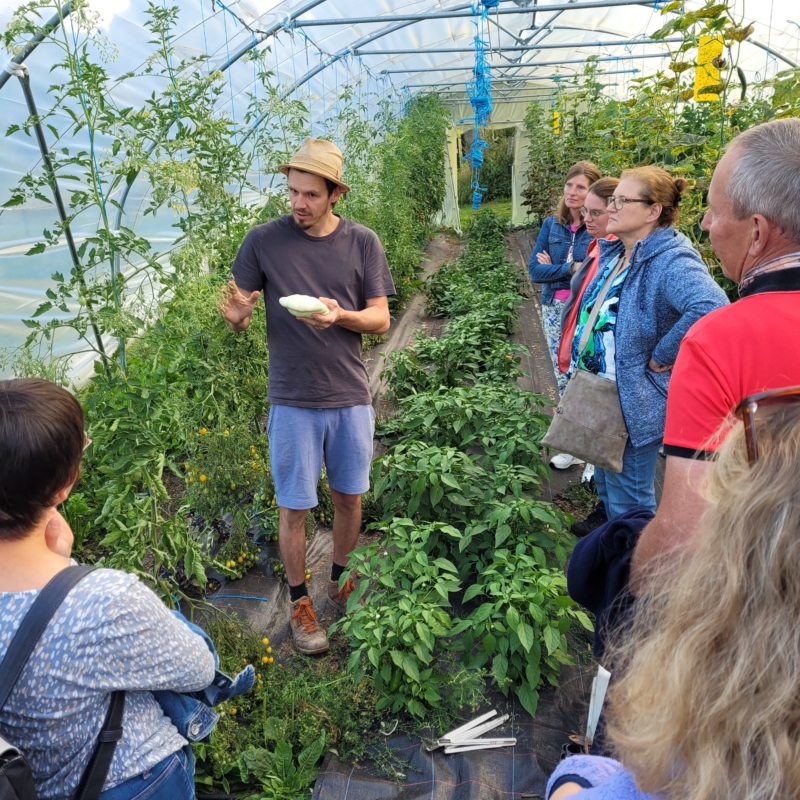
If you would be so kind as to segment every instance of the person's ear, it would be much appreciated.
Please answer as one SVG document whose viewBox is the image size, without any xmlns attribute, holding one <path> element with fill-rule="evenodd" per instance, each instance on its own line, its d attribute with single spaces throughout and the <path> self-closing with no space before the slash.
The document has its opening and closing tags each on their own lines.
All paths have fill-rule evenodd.
<svg viewBox="0 0 800 800">
<path fill-rule="evenodd" d="M 55 494 L 54 505 L 58 505 L 66 501 L 74 485 L 74 482 L 71 482 L 64 487 Z"/>
<path fill-rule="evenodd" d="M 662 204 L 658 203 L 653 203 L 650 207 L 647 219 L 647 223 L 659 221 L 658 220 L 661 216 L 663 208 Z"/>
<path fill-rule="evenodd" d="M 331 193 L 330 197 L 330 201 L 333 203 L 337 202 L 343 194 L 342 190 L 339 186 L 335 186 Z"/>
<path fill-rule="evenodd" d="M 749 255 L 755 257 L 760 256 L 767 248 L 771 238 L 779 230 L 775 224 L 759 214 L 755 214 L 750 218 L 751 222 L 751 239 L 748 251 Z"/>
</svg>

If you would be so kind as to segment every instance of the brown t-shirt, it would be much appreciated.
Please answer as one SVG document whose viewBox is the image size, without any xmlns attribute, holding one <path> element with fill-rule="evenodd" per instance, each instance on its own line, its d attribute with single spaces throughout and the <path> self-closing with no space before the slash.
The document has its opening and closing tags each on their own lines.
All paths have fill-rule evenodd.
<svg viewBox="0 0 800 800">
<path fill-rule="evenodd" d="M 364 309 L 368 298 L 394 295 L 395 289 L 385 254 L 377 235 L 370 229 L 341 217 L 336 230 L 327 236 L 314 237 L 298 229 L 291 214 L 253 228 L 246 237 L 231 268 L 237 286 L 245 292 L 262 291 L 266 310 L 269 353 L 269 378 L 268 401 L 275 404 L 309 408 L 335 408 L 369 404 L 371 400 L 366 370 L 361 359 L 362 335 L 334 324 L 326 330 L 318 330 L 294 317 L 278 303 L 280 297 L 296 294 L 335 299 L 344 310 L 359 311 Z"/>
</svg>

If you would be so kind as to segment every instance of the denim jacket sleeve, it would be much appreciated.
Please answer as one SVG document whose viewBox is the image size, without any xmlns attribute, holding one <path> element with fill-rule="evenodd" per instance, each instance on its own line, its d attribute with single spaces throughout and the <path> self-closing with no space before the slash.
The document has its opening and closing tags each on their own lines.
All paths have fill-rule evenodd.
<svg viewBox="0 0 800 800">
<path fill-rule="evenodd" d="M 528 270 L 531 281 L 538 283 L 568 282 L 571 276 L 570 268 L 572 263 L 540 264 L 536 257 L 539 253 L 547 252 L 552 258 L 554 254 L 550 252 L 550 237 L 553 227 L 558 225 L 555 218 L 551 216 L 544 221 L 529 261 Z M 556 254 L 557 259 L 560 254 Z"/>
<path fill-rule="evenodd" d="M 215 669 L 214 677 L 210 685 L 198 691 L 182 693 L 167 691 L 153 692 L 155 699 L 183 737 L 192 742 L 206 740 L 217 723 L 220 716 L 210 708 L 234 697 L 243 694 L 251 689 L 255 680 L 255 672 L 252 665 L 248 665 L 233 678 L 219 671 L 219 659 L 212 641 L 204 631 L 184 617 L 179 611 L 173 611 L 174 615 L 181 620 L 194 632 L 202 637 L 214 657 Z"/>
<path fill-rule="evenodd" d="M 666 302 L 682 315 L 675 324 L 661 339 L 653 350 L 652 358 L 661 366 L 672 366 L 676 361 L 681 342 L 691 326 L 705 315 L 729 302 L 725 294 L 698 259 L 680 259 L 679 275 L 664 282 Z"/>
</svg>

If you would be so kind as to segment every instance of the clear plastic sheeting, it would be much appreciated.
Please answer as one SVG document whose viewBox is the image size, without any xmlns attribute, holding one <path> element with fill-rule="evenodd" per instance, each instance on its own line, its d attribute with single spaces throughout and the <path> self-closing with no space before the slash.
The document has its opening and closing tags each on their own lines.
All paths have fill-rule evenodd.
<svg viewBox="0 0 800 800">
<path fill-rule="evenodd" d="M 386 99 L 399 108 L 414 93 L 436 91 L 451 106 L 456 129 L 471 115 L 462 100 L 474 63 L 475 14 L 471 5 L 457 0 L 384 0 L 378 5 L 342 0 L 228 0 L 156 0 L 155 6 L 178 7 L 177 33 L 170 39 L 176 59 L 198 58 L 197 70 L 222 70 L 226 89 L 217 97 L 217 111 L 235 121 L 235 141 L 250 148 L 252 123 L 244 121 L 250 101 L 261 85 L 254 61 L 244 56 L 257 49 L 281 97 L 303 100 L 309 107 L 308 134 L 323 134 L 325 121 L 336 114 L 344 86 L 353 86 L 368 116 Z M 529 102 L 548 102 L 559 81 L 581 72 L 587 57 L 598 57 L 599 79 L 608 94 L 625 98 L 633 80 L 668 67 L 673 37 L 654 42 L 650 36 L 676 15 L 701 8 L 704 0 L 686 0 L 682 7 L 662 16 L 663 0 L 539 0 L 534 6 L 523 0 L 503 0 L 488 15 L 487 61 L 492 67 L 493 126 L 516 126 L 513 222 L 522 225 L 527 218 L 520 202 L 526 143 L 522 121 Z M 0 212 L 0 347 L 20 345 L 28 331 L 23 323 L 44 300 L 53 273 L 69 271 L 71 264 L 63 242 L 38 255 L 25 255 L 58 218 L 47 196 Z M 738 63 L 750 84 L 766 81 L 800 64 L 800 4 L 797 0 L 731 1 L 734 16 L 755 29 L 742 45 Z M 103 66 L 113 78 L 144 69 L 153 50 L 153 33 L 145 28 L 147 4 L 126 0 L 89 0 L 111 45 L 112 60 Z M 125 203 L 122 224 L 149 240 L 165 261 L 177 238 L 179 213 L 166 209 L 145 217 L 149 188 L 146 179 L 136 178 Z M 43 170 L 36 140 L 19 132 L 0 140 L 0 204 L 6 202 L 11 188 L 26 174 Z M 54 104 L 47 87 L 64 84 L 63 51 L 47 39 L 25 59 L 38 112 L 45 116 Z M 143 108 L 151 94 L 168 88 L 163 76 L 142 77 L 118 82 L 107 100 L 119 107 Z M 29 117 L 19 80 L 12 76 L 0 90 L 0 116 L 7 125 L 21 124 Z M 47 145 L 77 154 L 93 144 L 100 164 L 111 143 L 99 136 L 91 143 L 85 126 L 74 135 L 57 138 L 46 128 Z M 253 202 L 268 202 L 269 192 L 281 190 L 282 178 L 260 169 L 248 177 L 260 189 Z M 449 186 L 441 220 L 457 230 L 455 165 L 451 159 L 453 186 Z M 77 245 L 97 230 L 97 217 L 86 213 L 71 221 Z M 0 27 L 8 23 L 20 0 L 0 0 Z M 68 18 L 55 35 L 68 47 L 74 32 Z M 122 197 L 124 186 L 107 187 L 109 208 Z M 76 343 L 63 336 L 57 343 L 56 353 L 70 352 Z M 56 113 L 57 129 L 69 129 L 69 118 L 60 110 Z M 69 184 L 61 186 L 69 205 Z M 86 183 L 87 175 L 76 174 L 77 182 Z M 42 8 L 43 19 L 56 8 Z M 136 268 L 136 263 L 122 266 L 124 272 Z"/>
</svg>

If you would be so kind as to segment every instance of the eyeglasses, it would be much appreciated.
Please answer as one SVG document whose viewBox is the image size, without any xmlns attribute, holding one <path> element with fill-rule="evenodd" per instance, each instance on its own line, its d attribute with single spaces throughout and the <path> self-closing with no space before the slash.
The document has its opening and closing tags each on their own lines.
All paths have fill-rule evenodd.
<svg viewBox="0 0 800 800">
<path fill-rule="evenodd" d="M 794 386 L 760 393 L 748 396 L 738 404 L 734 412 L 735 416 L 743 422 L 749 462 L 751 466 L 755 464 L 759 458 L 756 431 L 756 421 L 767 416 L 770 410 L 775 411 L 778 407 L 800 402 L 800 386 Z"/>
<path fill-rule="evenodd" d="M 585 207 L 581 207 L 580 212 L 584 218 L 590 217 L 595 220 L 604 215 L 608 213 L 607 209 L 604 211 L 594 210 L 590 210 Z"/>
<path fill-rule="evenodd" d="M 652 202 L 644 199 L 628 198 L 620 196 L 610 196 L 607 202 L 607 206 L 612 206 L 617 210 L 621 210 L 625 204 L 634 203 L 643 203 L 648 205 L 652 205 Z"/>
</svg>

